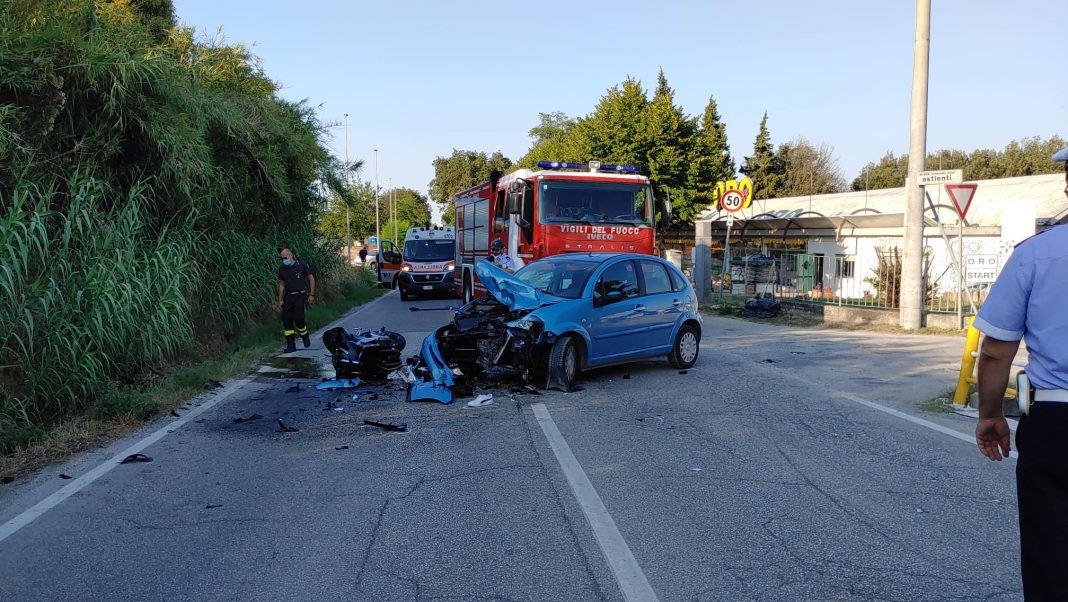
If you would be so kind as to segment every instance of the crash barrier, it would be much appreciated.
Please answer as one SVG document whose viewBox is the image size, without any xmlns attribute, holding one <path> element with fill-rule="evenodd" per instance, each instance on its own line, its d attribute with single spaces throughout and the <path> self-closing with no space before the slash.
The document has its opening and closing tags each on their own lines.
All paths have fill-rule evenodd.
<svg viewBox="0 0 1068 602">
<path fill-rule="evenodd" d="M 975 374 L 975 370 L 979 353 L 980 332 L 974 327 L 974 316 L 969 318 L 965 345 L 958 378 L 953 400 L 954 404 L 960 406 L 966 405 L 969 391 L 971 384 L 977 384 L 977 378 Z M 1017 392 L 1015 388 L 1010 386 L 1006 389 L 1005 398 L 1016 399 Z M 1020 368 L 1026 368 L 1026 362 L 1015 360 L 1012 366 Z"/>
</svg>

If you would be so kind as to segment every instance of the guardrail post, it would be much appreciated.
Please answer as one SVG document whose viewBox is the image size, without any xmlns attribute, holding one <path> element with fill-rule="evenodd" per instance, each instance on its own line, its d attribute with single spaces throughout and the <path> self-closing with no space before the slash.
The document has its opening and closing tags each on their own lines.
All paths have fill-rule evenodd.
<svg viewBox="0 0 1068 602">
<path fill-rule="evenodd" d="M 974 315 L 968 319 L 968 326 L 965 345 L 961 361 L 961 366 L 953 400 L 954 404 L 960 406 L 966 405 L 969 385 L 977 380 L 973 377 L 976 361 L 974 353 L 978 352 L 980 333 L 973 325 Z"/>
</svg>

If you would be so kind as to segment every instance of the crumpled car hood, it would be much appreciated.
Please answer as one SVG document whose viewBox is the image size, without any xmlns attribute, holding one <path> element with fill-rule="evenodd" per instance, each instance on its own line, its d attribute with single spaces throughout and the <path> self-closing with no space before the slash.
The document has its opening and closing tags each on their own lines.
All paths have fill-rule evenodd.
<svg viewBox="0 0 1068 602">
<path fill-rule="evenodd" d="M 517 278 L 494 265 L 491 261 L 483 260 L 476 264 L 474 270 L 482 284 L 490 295 L 513 311 L 531 311 L 540 307 L 564 301 L 565 299 L 548 294 L 525 283 Z"/>
</svg>

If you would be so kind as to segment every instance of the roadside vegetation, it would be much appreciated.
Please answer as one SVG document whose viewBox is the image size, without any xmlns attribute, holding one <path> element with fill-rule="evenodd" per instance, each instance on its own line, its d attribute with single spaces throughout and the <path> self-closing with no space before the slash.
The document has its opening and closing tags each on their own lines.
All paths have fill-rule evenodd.
<svg viewBox="0 0 1068 602">
<path fill-rule="evenodd" d="M 198 37 L 194 31 L 177 25 L 171 0 L 0 0 L 0 173 L 0 426 L 0 455 L 17 454 L 49 440 L 91 439 L 120 423 L 141 420 L 216 381 L 243 370 L 278 338 L 276 318 L 272 313 L 278 244 L 285 244 L 315 269 L 326 306 L 312 312 L 337 312 L 376 294 L 340 259 L 340 240 L 314 230 L 328 195 L 346 196 L 344 167 L 331 158 L 323 139 L 327 130 L 312 107 L 279 99 L 276 86 L 246 47 Z M 105 426 L 82 428 L 93 421 Z"/>
</svg>

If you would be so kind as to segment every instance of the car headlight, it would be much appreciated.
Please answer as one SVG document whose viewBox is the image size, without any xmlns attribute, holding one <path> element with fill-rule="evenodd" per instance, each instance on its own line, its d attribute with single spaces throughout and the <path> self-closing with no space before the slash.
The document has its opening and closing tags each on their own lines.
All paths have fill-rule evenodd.
<svg viewBox="0 0 1068 602">
<path fill-rule="evenodd" d="M 401 271 L 406 272 L 411 272 L 413 268 L 414 267 L 410 264 L 403 264 L 401 268 Z"/>
<path fill-rule="evenodd" d="M 449 263 L 448 265 L 447 263 L 444 269 L 446 271 L 453 271 L 455 266 L 454 265 L 453 263 Z"/>
<path fill-rule="evenodd" d="M 536 316 L 532 315 L 528 315 L 513 321 L 505 323 L 505 325 L 511 328 L 528 331 L 534 333 L 539 332 L 544 326 L 544 322 Z"/>
</svg>

